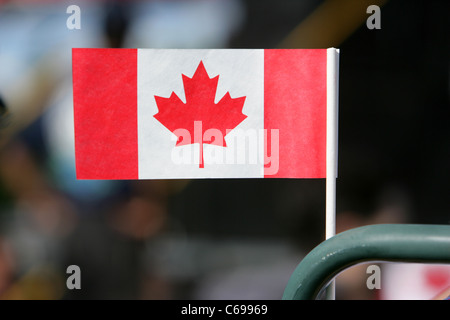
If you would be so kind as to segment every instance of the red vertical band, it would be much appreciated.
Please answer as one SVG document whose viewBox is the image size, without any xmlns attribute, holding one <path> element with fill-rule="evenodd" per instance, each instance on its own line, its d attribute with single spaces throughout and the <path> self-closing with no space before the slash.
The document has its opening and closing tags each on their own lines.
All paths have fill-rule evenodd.
<svg viewBox="0 0 450 320">
<path fill-rule="evenodd" d="M 137 117 L 137 49 L 73 49 L 73 84 L 76 170 L 78 179 L 138 179 L 138 150 Z"/>
<path fill-rule="evenodd" d="M 264 126 L 269 136 L 272 129 L 279 129 L 279 170 L 275 173 L 265 165 L 265 178 L 326 178 L 326 102 L 327 96 L 326 79 L 327 49 L 313 50 L 282 50 L 265 50 L 264 57 Z M 276 156 L 270 154 L 277 151 L 273 145 L 264 151 L 275 161 Z M 269 139 L 268 143 L 273 143 L 273 139 Z"/>
</svg>

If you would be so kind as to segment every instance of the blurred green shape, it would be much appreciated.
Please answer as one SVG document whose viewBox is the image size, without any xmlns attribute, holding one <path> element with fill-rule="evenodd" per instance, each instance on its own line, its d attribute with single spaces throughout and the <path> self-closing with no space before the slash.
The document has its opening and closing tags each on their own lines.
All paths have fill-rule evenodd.
<svg viewBox="0 0 450 320">
<path fill-rule="evenodd" d="M 368 261 L 391 262 L 438 263 L 450 263 L 450 225 L 393 224 L 382 224 L 365 226 L 345 231 L 321 243 L 308 254 L 296 268 L 288 282 L 283 295 L 283 300 L 299 300 L 316 299 L 324 288 L 330 283 L 337 274 L 351 266 Z"/>
</svg>

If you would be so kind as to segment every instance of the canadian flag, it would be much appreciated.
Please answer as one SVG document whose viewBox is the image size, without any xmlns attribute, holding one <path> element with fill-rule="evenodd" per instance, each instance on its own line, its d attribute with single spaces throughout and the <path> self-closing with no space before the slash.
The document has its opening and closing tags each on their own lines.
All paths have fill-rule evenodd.
<svg viewBox="0 0 450 320">
<path fill-rule="evenodd" d="M 78 179 L 167 179 L 190 178 L 326 178 L 327 130 L 327 104 L 336 100 L 337 67 L 338 50 L 333 49 L 93 49 L 73 48 L 73 86 L 76 170 Z"/>
</svg>

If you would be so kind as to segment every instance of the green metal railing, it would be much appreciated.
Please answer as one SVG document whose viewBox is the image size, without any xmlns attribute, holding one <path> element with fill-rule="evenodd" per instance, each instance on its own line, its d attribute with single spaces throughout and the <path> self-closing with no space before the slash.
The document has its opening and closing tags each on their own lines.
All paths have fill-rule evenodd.
<svg viewBox="0 0 450 320">
<path fill-rule="evenodd" d="M 450 225 L 425 225 L 403 224 L 384 224 L 379 225 L 370 225 L 349 230 L 341 233 L 323 242 L 311 251 L 296 268 L 288 282 L 283 296 L 283 300 L 293 300 L 316 299 L 321 291 L 337 274 L 351 266 L 360 263 L 372 261 L 431 263 L 450 263 Z"/>
</svg>

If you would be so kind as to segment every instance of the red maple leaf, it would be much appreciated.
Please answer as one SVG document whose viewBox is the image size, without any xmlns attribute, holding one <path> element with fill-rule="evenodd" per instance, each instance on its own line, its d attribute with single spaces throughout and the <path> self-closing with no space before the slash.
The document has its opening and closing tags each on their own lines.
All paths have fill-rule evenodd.
<svg viewBox="0 0 450 320">
<path fill-rule="evenodd" d="M 200 168 L 204 168 L 203 157 L 203 145 L 204 143 L 227 147 L 224 138 L 227 134 L 244 120 L 247 116 L 242 113 L 242 110 L 246 97 L 232 98 L 228 92 L 224 95 L 218 103 L 214 103 L 219 76 L 210 79 L 201 60 L 192 78 L 182 74 L 182 79 L 185 91 L 186 103 L 184 103 L 173 91 L 169 98 L 155 96 L 155 100 L 158 108 L 158 113 L 153 116 L 168 129 L 178 136 L 176 146 L 199 143 L 200 147 Z M 222 139 L 218 139 L 204 140 L 204 133 L 210 129 L 215 129 L 220 131 Z M 186 129 L 194 139 L 186 142 L 177 130 Z"/>
</svg>

